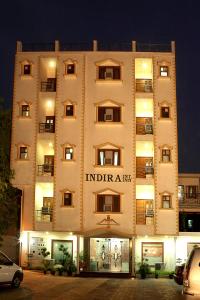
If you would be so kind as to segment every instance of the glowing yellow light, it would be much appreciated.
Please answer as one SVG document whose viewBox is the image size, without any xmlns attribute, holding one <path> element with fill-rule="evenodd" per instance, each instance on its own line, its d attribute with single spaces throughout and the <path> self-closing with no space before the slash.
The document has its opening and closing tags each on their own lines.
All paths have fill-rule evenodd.
<svg viewBox="0 0 200 300">
<path fill-rule="evenodd" d="M 46 232 L 47 236 L 49 233 L 50 232 Z"/>
<path fill-rule="evenodd" d="M 145 238 L 148 238 L 148 235 L 145 235 Z"/>
<path fill-rule="evenodd" d="M 51 68 L 55 68 L 56 64 L 57 63 L 53 60 L 51 61 L 49 61 L 49 67 Z"/>
<path fill-rule="evenodd" d="M 49 145 L 50 149 L 51 148 L 53 147 L 53 143 L 50 142 Z"/>
<path fill-rule="evenodd" d="M 143 63 L 142 66 L 144 69 L 147 69 L 147 63 Z"/>
<path fill-rule="evenodd" d="M 47 101 L 47 107 L 49 108 L 53 107 L 51 106 L 53 105 L 51 100 Z"/>
</svg>

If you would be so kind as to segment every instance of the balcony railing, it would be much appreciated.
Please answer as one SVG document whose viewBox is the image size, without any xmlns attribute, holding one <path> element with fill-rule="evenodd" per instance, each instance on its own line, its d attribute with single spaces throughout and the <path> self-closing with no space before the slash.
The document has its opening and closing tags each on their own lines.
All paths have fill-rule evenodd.
<svg viewBox="0 0 200 300">
<path fill-rule="evenodd" d="M 52 176 L 54 175 L 54 166 L 52 165 L 46 164 L 42 164 L 44 165 L 39 165 L 37 166 L 38 168 L 37 172 L 38 176 L 49 175 L 49 173 L 51 177 Z"/>
<path fill-rule="evenodd" d="M 152 83 L 152 79 L 136 79 L 136 92 L 148 93 L 152 93 L 153 92 Z"/>
<path fill-rule="evenodd" d="M 48 123 L 39 123 L 39 132 L 42 133 L 46 133 L 44 132 L 49 133 L 53 133 L 55 132 L 55 128 L 54 124 Z"/>
<path fill-rule="evenodd" d="M 136 214 L 136 224 L 139 225 L 152 225 L 154 220 L 154 213 L 153 209 L 148 209 L 147 208 L 146 213 L 142 213 L 138 212 Z"/>
<path fill-rule="evenodd" d="M 35 213 L 35 218 L 36 222 L 52 222 L 52 218 L 53 212 L 52 208 L 46 207 L 42 207 L 41 210 L 36 210 Z"/>
<path fill-rule="evenodd" d="M 179 207 L 182 208 L 200 208 L 200 193 L 193 194 L 193 195 L 185 193 L 182 197 L 179 197 Z"/>
<path fill-rule="evenodd" d="M 41 91 L 44 92 L 55 92 L 56 90 L 56 78 L 52 78 L 51 80 L 46 81 L 42 81 L 41 84 Z"/>
<path fill-rule="evenodd" d="M 149 176 L 153 177 L 154 171 L 154 170 L 153 166 L 136 166 L 136 177 L 139 178 L 145 178 Z"/>
<path fill-rule="evenodd" d="M 152 118 L 136 118 L 136 134 L 141 135 L 149 134 L 153 134 L 153 131 Z M 142 121 L 144 122 L 141 122 Z"/>
</svg>

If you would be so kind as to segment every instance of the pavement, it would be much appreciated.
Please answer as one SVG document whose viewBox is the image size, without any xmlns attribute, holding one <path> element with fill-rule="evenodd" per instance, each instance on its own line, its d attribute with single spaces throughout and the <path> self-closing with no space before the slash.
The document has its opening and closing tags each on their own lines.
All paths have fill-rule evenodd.
<svg viewBox="0 0 200 300">
<path fill-rule="evenodd" d="M 49 274 L 45 275 L 42 273 L 30 271 L 24 271 L 24 280 L 19 289 L 13 289 L 9 286 L 0 286 L 0 300 L 50 300 L 52 299 L 65 300 L 126 300 L 132 299 L 134 300 L 171 300 L 200 299 L 195 297 L 182 295 L 181 291 L 182 287 L 176 284 L 173 279 L 160 278 L 156 279 L 152 278 L 148 278 L 144 280 L 140 279 L 98 278 L 86 278 L 76 277 L 54 276 Z"/>
</svg>

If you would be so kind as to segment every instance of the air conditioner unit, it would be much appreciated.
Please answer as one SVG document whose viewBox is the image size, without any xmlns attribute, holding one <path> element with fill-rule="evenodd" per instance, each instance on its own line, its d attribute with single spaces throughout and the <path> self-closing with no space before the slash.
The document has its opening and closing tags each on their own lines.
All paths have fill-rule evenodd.
<svg viewBox="0 0 200 300">
<path fill-rule="evenodd" d="M 106 205 L 105 203 L 104 207 L 104 211 L 111 212 L 112 210 L 112 205 Z"/>
<path fill-rule="evenodd" d="M 153 132 L 153 128 L 152 124 L 145 124 L 145 133 L 148 134 L 152 134 Z"/>
<path fill-rule="evenodd" d="M 105 114 L 104 117 L 104 121 L 113 121 L 113 115 L 111 114 Z"/>
</svg>

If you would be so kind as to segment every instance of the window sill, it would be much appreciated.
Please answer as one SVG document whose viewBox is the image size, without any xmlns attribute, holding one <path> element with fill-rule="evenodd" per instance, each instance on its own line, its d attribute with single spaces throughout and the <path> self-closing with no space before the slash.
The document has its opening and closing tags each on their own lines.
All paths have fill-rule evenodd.
<svg viewBox="0 0 200 300">
<path fill-rule="evenodd" d="M 109 211 L 105 212 L 101 212 L 95 211 L 92 213 L 97 214 L 104 214 L 102 215 L 109 214 L 109 215 L 112 214 L 124 214 L 121 212 L 107 212 Z"/>
<path fill-rule="evenodd" d="M 74 208 L 74 205 L 69 206 L 63 205 L 59 206 L 62 208 Z"/>
<path fill-rule="evenodd" d="M 17 116 L 18 119 L 29 119 L 29 120 L 33 118 L 30 116 Z"/>
<path fill-rule="evenodd" d="M 116 165 L 95 165 L 97 164 L 93 165 L 93 167 L 106 168 L 125 168 L 121 165 L 117 166 L 119 165 L 115 166 Z"/>
<path fill-rule="evenodd" d="M 73 159 L 69 159 L 67 160 L 62 158 L 61 161 L 64 162 L 75 162 L 77 160 Z"/>
<path fill-rule="evenodd" d="M 76 116 L 67 116 L 63 115 L 62 118 L 65 119 L 75 120 L 76 118 Z"/>
<path fill-rule="evenodd" d="M 107 84 L 111 84 L 109 83 L 114 84 L 112 83 L 117 84 L 121 84 L 124 82 L 120 79 L 97 79 L 94 81 L 98 84 L 102 84 L 100 83 Z"/>
<path fill-rule="evenodd" d="M 94 123 L 98 125 L 106 125 L 104 124 L 109 125 L 123 125 L 125 124 L 121 121 L 119 122 L 109 121 L 95 121 Z"/>
<path fill-rule="evenodd" d="M 171 117 L 167 118 L 162 117 L 158 117 L 158 120 L 165 121 L 172 121 L 172 118 Z"/>
<path fill-rule="evenodd" d="M 156 78 L 163 80 L 164 79 L 165 80 L 166 79 L 171 80 L 171 76 L 164 76 L 158 75 L 158 77 Z"/>
<path fill-rule="evenodd" d="M 16 161 L 20 161 L 25 162 L 26 161 L 30 161 L 30 159 L 29 158 L 25 159 L 22 159 L 18 158 L 14 160 Z"/>
<path fill-rule="evenodd" d="M 175 209 L 173 208 L 165 208 L 161 207 L 158 209 L 163 210 L 165 210 L 170 211 Z"/>
<path fill-rule="evenodd" d="M 169 165 L 173 164 L 173 161 L 169 161 L 165 162 L 163 161 L 159 161 L 160 164 L 171 164 Z"/>
<path fill-rule="evenodd" d="M 20 75 L 20 78 L 23 80 L 29 79 L 33 79 L 33 76 L 31 75 Z"/>
<path fill-rule="evenodd" d="M 62 76 L 66 79 L 77 79 L 77 74 L 65 74 Z"/>
</svg>

